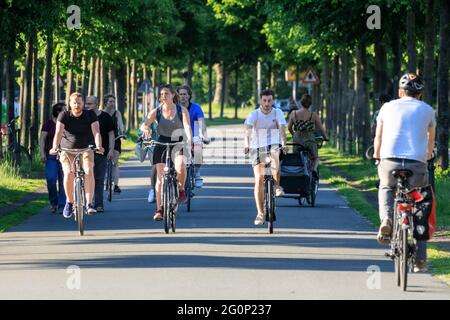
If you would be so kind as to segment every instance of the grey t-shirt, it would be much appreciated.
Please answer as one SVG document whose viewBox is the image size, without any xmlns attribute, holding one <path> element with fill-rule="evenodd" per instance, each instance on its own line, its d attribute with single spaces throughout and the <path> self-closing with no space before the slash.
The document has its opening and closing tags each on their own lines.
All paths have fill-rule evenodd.
<svg viewBox="0 0 450 320">
<path fill-rule="evenodd" d="M 377 123 L 383 124 L 381 149 L 380 153 L 381 159 L 390 158 L 410 159 L 426 163 L 427 161 L 428 129 L 436 126 L 435 113 L 431 106 L 419 100 L 409 97 L 394 100 L 383 105 L 377 117 Z"/>
</svg>

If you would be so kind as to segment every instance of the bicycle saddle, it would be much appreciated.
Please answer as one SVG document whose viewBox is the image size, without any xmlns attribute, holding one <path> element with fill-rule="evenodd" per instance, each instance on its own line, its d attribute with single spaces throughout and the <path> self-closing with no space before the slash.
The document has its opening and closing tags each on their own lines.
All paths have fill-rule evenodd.
<svg viewBox="0 0 450 320">
<path fill-rule="evenodd" d="M 396 169 L 398 170 L 394 170 L 390 173 L 396 178 L 400 178 L 398 177 L 406 178 L 406 179 L 412 176 L 413 174 L 413 172 L 411 170 L 407 169 Z"/>
</svg>

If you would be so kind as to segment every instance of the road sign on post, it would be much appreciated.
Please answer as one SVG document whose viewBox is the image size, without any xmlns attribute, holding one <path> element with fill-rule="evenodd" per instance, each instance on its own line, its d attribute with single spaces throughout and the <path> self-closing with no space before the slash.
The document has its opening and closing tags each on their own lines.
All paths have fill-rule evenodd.
<svg viewBox="0 0 450 320">
<path fill-rule="evenodd" d="M 317 74 L 311 66 L 308 66 L 308 67 L 303 78 L 302 79 L 302 83 L 304 84 L 317 85 L 321 83 Z"/>
</svg>

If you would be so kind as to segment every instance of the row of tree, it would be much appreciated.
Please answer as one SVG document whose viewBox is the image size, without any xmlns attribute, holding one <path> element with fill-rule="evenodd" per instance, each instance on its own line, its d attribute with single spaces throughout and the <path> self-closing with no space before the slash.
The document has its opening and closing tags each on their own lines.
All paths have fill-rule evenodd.
<svg viewBox="0 0 450 320">
<path fill-rule="evenodd" d="M 372 114 L 380 107 L 377 101 L 381 94 L 389 94 L 394 98 L 398 97 L 398 80 L 406 71 L 419 73 L 425 81 L 424 101 L 437 108 L 438 128 L 438 160 L 443 168 L 448 168 L 449 118 L 449 22 L 449 0 L 375 0 L 368 3 L 355 0 L 338 1 L 278 0 L 253 1 L 237 0 L 224 1 L 208 0 L 215 10 L 216 16 L 227 24 L 237 24 L 244 29 L 255 21 L 264 21 L 261 31 L 266 37 L 266 41 L 274 56 L 275 65 L 283 67 L 287 64 L 306 66 L 310 64 L 320 71 L 321 85 L 315 87 L 314 102 L 339 150 L 351 153 L 363 154 L 372 141 L 370 126 Z"/>
<path fill-rule="evenodd" d="M 78 90 L 87 96 L 93 94 L 100 97 L 109 92 L 115 93 L 119 109 L 125 115 L 127 128 L 136 127 L 142 115 L 138 109 L 138 87 L 143 80 L 150 80 L 153 86 L 166 82 L 186 82 L 194 88 L 197 100 L 208 103 L 211 118 L 213 102 L 221 105 L 221 116 L 227 101 L 232 101 L 236 109 L 244 101 L 258 102 L 258 87 L 272 87 L 283 99 L 289 92 L 284 79 L 284 70 L 293 65 L 302 71 L 310 64 L 319 72 L 321 84 L 313 89 L 314 105 L 323 118 L 327 128 L 340 150 L 361 155 L 370 144 L 370 117 L 379 107 L 376 100 L 384 92 L 396 97 L 399 76 L 407 70 L 419 72 L 425 79 L 427 88 L 423 100 L 437 107 L 439 160 L 444 169 L 448 167 L 449 107 L 448 61 L 449 5 L 448 0 L 373 0 L 370 4 L 380 7 L 381 29 L 369 30 L 367 20 L 373 18 L 367 11 L 369 4 L 355 0 L 336 1 L 284 0 L 123 0 L 75 1 L 51 0 L 15 0 L 0 3 L 0 98 L 5 91 L 7 106 L 6 122 L 14 118 L 14 98 L 18 96 L 21 113 L 21 142 L 32 150 L 37 144 L 38 128 L 50 115 L 51 103 L 67 98 L 68 93 Z"/>
</svg>

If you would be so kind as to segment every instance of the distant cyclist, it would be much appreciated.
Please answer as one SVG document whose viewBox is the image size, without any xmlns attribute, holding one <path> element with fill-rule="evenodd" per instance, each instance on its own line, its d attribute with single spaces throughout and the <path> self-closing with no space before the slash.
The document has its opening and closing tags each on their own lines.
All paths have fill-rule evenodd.
<svg viewBox="0 0 450 320">
<path fill-rule="evenodd" d="M 380 110 L 376 110 L 378 111 L 374 112 L 371 122 L 371 127 L 372 139 L 374 139 L 375 138 L 377 122 L 377 118 Z M 392 97 L 388 94 L 381 94 L 379 97 L 378 101 L 380 106 L 380 108 L 386 103 L 391 101 L 392 99 Z"/>
<path fill-rule="evenodd" d="M 116 104 L 116 99 L 114 95 L 109 94 L 104 97 L 104 103 L 105 105 L 104 110 L 112 117 L 114 128 L 115 134 L 115 138 L 125 133 L 125 130 L 122 115 L 118 109 L 117 111 Z M 121 191 L 119 184 L 120 171 L 119 170 L 119 159 L 121 152 L 121 139 L 117 139 L 115 142 L 115 147 L 114 158 L 112 159 L 114 163 L 112 174 L 114 185 L 114 193 L 120 193 Z"/>
<path fill-rule="evenodd" d="M 395 169 L 410 169 L 414 174 L 407 179 L 410 188 L 426 186 L 428 181 L 427 162 L 432 156 L 435 138 L 435 129 L 436 125 L 435 114 L 432 107 L 420 100 L 424 87 L 423 80 L 413 73 L 407 73 L 400 78 L 399 85 L 399 99 L 386 103 L 380 110 L 377 120 L 376 135 L 374 143 L 374 159 L 380 160 L 378 167 L 378 173 L 380 180 L 379 197 L 379 211 L 381 223 L 377 238 L 378 242 L 383 243 L 391 237 L 394 206 L 394 196 L 397 180 L 390 174 Z M 426 263 L 426 241 L 418 241 L 416 264 L 414 268 L 414 272 L 422 272 L 427 270 Z"/>
<path fill-rule="evenodd" d="M 259 108 L 252 111 L 249 115 L 245 122 L 245 154 L 251 153 L 255 182 L 254 194 L 257 209 L 257 213 L 254 225 L 263 225 L 265 221 L 263 206 L 263 186 L 265 171 L 265 164 L 262 159 L 266 153 L 267 148 L 270 146 L 271 157 L 273 160 L 271 164 L 274 181 L 275 192 L 277 197 L 283 196 L 284 192 L 279 184 L 280 180 L 280 165 L 279 161 L 280 153 L 280 144 L 284 153 L 287 152 L 286 143 L 286 122 L 283 113 L 280 109 L 273 108 L 274 96 L 274 91 L 266 89 L 261 92 L 260 97 L 261 102 Z"/>
<path fill-rule="evenodd" d="M 94 176 L 95 178 L 95 188 L 94 205 L 97 212 L 104 212 L 103 195 L 104 183 L 107 166 L 107 161 L 113 159 L 115 154 L 114 147 L 114 127 L 112 119 L 108 113 L 98 109 L 98 98 L 95 96 L 88 96 L 86 99 L 86 109 L 94 111 L 98 117 L 100 133 L 102 138 L 102 143 L 105 150 L 105 154 L 95 154 Z"/>
<path fill-rule="evenodd" d="M 55 136 L 53 142 L 53 146 L 49 153 L 56 155 L 59 147 L 67 149 L 78 150 L 85 149 L 95 144 L 98 153 L 104 153 L 97 115 L 92 110 L 84 110 L 84 102 L 81 93 L 72 93 L 69 98 L 70 111 L 60 112 L 57 120 Z M 64 185 L 67 201 L 63 211 L 63 216 L 68 219 L 72 216 L 74 197 L 73 193 L 74 189 L 73 183 L 74 179 L 74 162 L 75 156 L 65 152 L 61 152 L 60 159 L 64 174 Z M 88 214 L 95 214 L 96 210 L 93 202 L 95 181 L 94 180 L 94 151 L 88 151 L 83 154 L 81 163 L 85 173 L 85 186 L 87 209 Z"/>
<path fill-rule="evenodd" d="M 63 179 L 65 178 L 62 169 L 61 164 L 58 160 L 56 155 L 50 155 L 49 152 L 52 147 L 54 137 L 56 129 L 56 123 L 59 114 L 65 110 L 65 103 L 56 103 L 52 108 L 52 119 L 49 120 L 42 126 L 40 140 L 40 150 L 41 160 L 45 162 L 45 171 L 49 200 L 51 207 L 51 212 L 55 213 L 57 210 L 59 214 L 62 214 L 64 206 L 66 202 Z"/>
<path fill-rule="evenodd" d="M 161 106 L 150 111 L 147 118 L 141 126 L 141 130 L 145 138 L 150 138 L 150 125 L 157 120 L 158 124 L 157 129 L 159 136 L 158 141 L 163 143 L 180 142 L 186 142 L 186 151 L 191 153 L 192 135 L 190 126 L 189 113 L 186 109 L 177 104 L 179 100 L 178 94 L 171 84 L 160 86 L 160 98 Z M 163 220 L 161 204 L 161 192 L 163 172 L 165 165 L 165 157 L 166 147 L 156 145 L 153 155 L 153 165 L 156 165 L 157 172 L 156 193 L 156 211 L 153 218 L 156 222 Z M 183 150 L 181 150 L 171 157 L 174 159 L 174 165 L 177 175 L 179 186 L 179 203 L 185 203 L 188 199 L 184 188 L 186 177 L 186 164 L 187 160 Z M 167 151 L 173 152 L 173 147 Z"/>
<path fill-rule="evenodd" d="M 328 140 L 326 132 L 317 113 L 310 111 L 309 109 L 312 103 L 312 98 L 309 94 L 304 94 L 301 99 L 302 108 L 291 113 L 289 118 L 288 127 L 289 132 L 292 134 L 294 143 L 300 144 L 306 147 L 310 150 L 313 163 L 313 174 L 317 176 L 317 170 L 319 162 L 319 157 L 315 133 L 318 128 L 325 140 Z M 294 151 L 295 153 L 298 147 L 294 147 Z"/>
<path fill-rule="evenodd" d="M 189 111 L 191 128 L 193 137 L 194 149 L 195 182 L 195 187 L 200 188 L 203 186 L 203 180 L 200 174 L 200 168 L 202 164 L 203 160 L 203 141 L 208 142 L 205 119 L 204 118 L 204 114 L 200 105 L 196 104 L 191 101 L 192 96 L 192 92 L 191 88 L 187 85 L 182 85 L 177 88 L 178 95 L 180 96 L 180 104 L 184 107 Z"/>
</svg>

